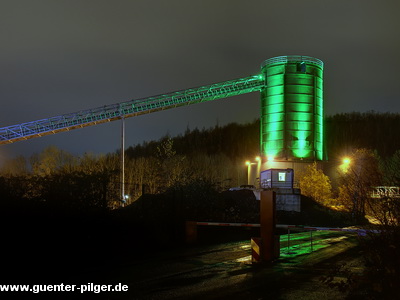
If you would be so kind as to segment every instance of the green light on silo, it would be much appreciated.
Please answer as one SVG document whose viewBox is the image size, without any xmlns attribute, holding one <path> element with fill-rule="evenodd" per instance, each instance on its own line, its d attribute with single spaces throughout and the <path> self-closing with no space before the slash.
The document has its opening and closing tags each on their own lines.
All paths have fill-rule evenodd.
<svg viewBox="0 0 400 300">
<path fill-rule="evenodd" d="M 265 75 L 266 86 L 261 93 L 262 116 L 261 121 L 261 152 L 268 156 L 273 156 L 279 160 L 294 160 L 298 159 L 317 160 L 323 160 L 323 118 L 322 79 L 323 65 L 322 61 L 311 57 L 301 56 L 284 56 L 270 59 L 264 62 L 262 66 L 262 71 Z"/>
</svg>

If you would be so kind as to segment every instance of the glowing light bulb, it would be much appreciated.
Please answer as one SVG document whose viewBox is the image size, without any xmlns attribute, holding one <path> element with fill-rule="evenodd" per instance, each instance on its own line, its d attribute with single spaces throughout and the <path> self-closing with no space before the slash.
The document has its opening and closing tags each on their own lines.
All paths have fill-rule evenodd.
<svg viewBox="0 0 400 300">
<path fill-rule="evenodd" d="M 348 159 L 347 157 L 343 159 L 343 163 L 346 164 L 350 164 L 351 161 L 349 157 Z"/>
</svg>

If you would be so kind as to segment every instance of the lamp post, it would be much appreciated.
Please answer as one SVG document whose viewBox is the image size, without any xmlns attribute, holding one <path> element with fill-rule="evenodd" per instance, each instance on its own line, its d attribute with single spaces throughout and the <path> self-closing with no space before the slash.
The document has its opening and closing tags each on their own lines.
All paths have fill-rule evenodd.
<svg viewBox="0 0 400 300">
<path fill-rule="evenodd" d="M 248 185 L 252 185 L 251 174 L 252 176 L 251 170 L 251 166 L 253 165 L 257 165 L 257 169 L 256 170 L 257 174 L 256 178 L 259 178 L 259 176 L 261 169 L 261 164 L 262 162 L 261 157 L 257 156 L 258 157 L 255 157 L 256 162 L 245 161 L 248 168 L 248 178 L 247 183 Z M 254 179 L 253 182 L 254 184 Z"/>
<path fill-rule="evenodd" d="M 251 185 L 251 165 L 257 164 L 256 163 L 248 161 L 246 161 L 246 164 L 248 168 L 246 169 L 248 169 L 247 184 L 250 185 Z"/>
<path fill-rule="evenodd" d="M 121 185 L 120 183 L 121 193 L 120 197 L 121 201 L 121 206 L 124 206 L 125 196 L 124 198 L 125 192 L 125 119 L 122 115 L 121 120 L 121 149 L 120 158 L 121 172 L 120 177 Z"/>
<path fill-rule="evenodd" d="M 260 188 L 260 178 L 261 168 L 262 160 L 260 156 L 258 156 L 254 159 L 257 161 L 257 171 L 256 175 L 257 183 L 257 188 Z"/>
</svg>

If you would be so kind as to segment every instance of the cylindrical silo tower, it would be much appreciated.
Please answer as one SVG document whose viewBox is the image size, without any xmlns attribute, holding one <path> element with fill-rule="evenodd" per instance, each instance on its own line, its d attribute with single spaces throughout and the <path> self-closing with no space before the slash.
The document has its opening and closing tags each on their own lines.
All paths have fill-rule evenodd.
<svg viewBox="0 0 400 300">
<path fill-rule="evenodd" d="M 262 72 L 265 76 L 266 84 L 261 93 L 261 153 L 271 159 L 278 161 L 311 161 L 324 159 L 323 146 L 323 62 L 318 59 L 306 56 L 280 56 L 266 60 L 262 65 Z"/>
</svg>

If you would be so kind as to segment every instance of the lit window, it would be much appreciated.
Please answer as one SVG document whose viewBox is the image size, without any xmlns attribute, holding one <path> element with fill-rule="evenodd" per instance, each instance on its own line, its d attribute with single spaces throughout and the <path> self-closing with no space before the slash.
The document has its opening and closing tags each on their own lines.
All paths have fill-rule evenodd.
<svg viewBox="0 0 400 300">
<path fill-rule="evenodd" d="M 284 172 L 279 172 L 278 177 L 278 181 L 282 182 L 286 181 L 286 173 Z"/>
</svg>

